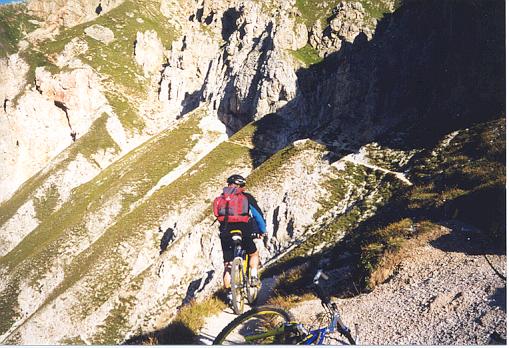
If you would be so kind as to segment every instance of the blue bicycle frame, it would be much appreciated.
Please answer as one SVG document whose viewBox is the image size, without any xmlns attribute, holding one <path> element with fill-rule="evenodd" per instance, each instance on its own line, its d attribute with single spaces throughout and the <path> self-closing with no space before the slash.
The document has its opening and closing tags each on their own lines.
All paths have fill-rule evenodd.
<svg viewBox="0 0 509 348">
<path fill-rule="evenodd" d="M 336 330 L 336 326 L 338 321 L 338 319 L 336 315 L 334 315 L 329 326 L 327 327 L 322 328 L 313 330 L 310 331 L 308 336 L 306 337 L 302 343 L 304 345 L 310 345 L 316 342 L 318 342 L 315 344 L 322 345 L 324 341 L 327 334 L 334 332 Z"/>
</svg>

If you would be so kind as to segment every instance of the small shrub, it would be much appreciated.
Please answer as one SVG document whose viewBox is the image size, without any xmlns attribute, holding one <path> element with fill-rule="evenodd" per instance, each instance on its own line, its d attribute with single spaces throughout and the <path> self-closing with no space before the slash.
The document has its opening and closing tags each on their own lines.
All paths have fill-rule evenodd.
<svg viewBox="0 0 509 348">
<path fill-rule="evenodd" d="M 360 270 L 365 288 L 371 290 L 388 279 L 400 262 L 406 257 L 412 253 L 415 248 L 437 238 L 445 232 L 440 226 L 429 221 L 423 221 L 414 224 L 411 219 L 407 218 L 388 225 L 373 232 L 370 237 L 377 240 L 361 247 L 360 266 Z"/>
<path fill-rule="evenodd" d="M 157 341 L 158 344 L 193 344 L 199 331 L 204 324 L 206 318 L 207 318 L 218 313 L 226 307 L 225 303 L 219 299 L 217 294 L 210 298 L 201 302 L 193 301 L 181 308 L 172 322 L 165 328 L 156 333 L 152 341 Z"/>
</svg>

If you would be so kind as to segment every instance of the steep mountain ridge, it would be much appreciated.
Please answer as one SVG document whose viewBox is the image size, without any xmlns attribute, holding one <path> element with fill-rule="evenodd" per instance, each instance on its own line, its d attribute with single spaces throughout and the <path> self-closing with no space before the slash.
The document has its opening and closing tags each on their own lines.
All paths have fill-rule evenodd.
<svg viewBox="0 0 509 348">
<path fill-rule="evenodd" d="M 442 143 L 446 149 L 461 128 L 503 116 L 503 87 L 499 72 L 504 70 L 500 54 L 503 42 L 497 2 L 459 4 L 404 2 L 394 14 L 384 16 L 370 38 L 362 33 L 372 30 L 362 26 L 339 29 L 334 45 L 323 38 L 321 47 L 329 50 L 324 60 L 306 68 L 306 61 L 298 62 L 300 50 L 309 50 L 308 31 L 316 16 L 323 20 L 324 34 L 338 23 L 304 11 L 315 5 L 291 1 L 268 3 L 225 1 L 125 1 L 91 21 L 64 28 L 51 39 L 32 40 L 18 55 L 29 64 L 27 76 L 34 73 L 37 82 L 20 90 L 18 81 L 4 101 L 2 121 L 10 162 L 4 162 L 2 184 L 12 192 L 24 179 L 41 170 L 11 195 L 7 190 L 0 211 L 1 265 L 1 342 L 22 344 L 59 343 L 109 344 L 123 342 L 130 336 L 164 327 L 182 304 L 189 284 L 206 272 L 222 269 L 220 248 L 210 214 L 210 203 L 231 172 L 248 175 L 250 189 L 258 199 L 266 215 L 271 242 L 268 250 L 262 250 L 262 259 L 274 262 L 321 255 L 376 215 L 412 184 L 421 156 Z M 48 107 L 39 122 L 48 122 L 47 139 L 30 148 L 13 142 L 11 118 L 20 127 L 24 116 L 29 124 L 41 112 L 40 105 Z M 335 14 L 366 22 L 371 8 L 364 3 L 327 3 Z M 444 45 L 465 49 L 464 28 L 472 28 L 479 54 L 465 60 L 461 53 L 440 55 Z M 59 147 L 19 176 L 10 169 L 22 162 L 16 148 L 21 145 L 27 160 L 37 151 L 47 155 L 45 144 Z M 219 285 L 221 272 L 216 272 L 210 284 L 197 297 L 204 299 Z M 87 34 L 94 25 L 113 35 L 113 40 Z M 72 79 L 84 83 L 91 93 L 73 92 Z M 443 29 L 438 23 L 456 18 L 459 24 Z M 441 62 L 445 61 L 446 80 L 427 78 L 444 72 Z M 61 132 L 55 132 L 54 115 L 62 120 Z M 169 232 L 172 241 L 163 248 L 161 240 Z M 497 180 L 505 176 L 505 166 L 496 170 Z M 497 147 L 505 129 L 493 138 Z M 481 40 L 487 32 L 495 33 L 489 41 Z M 43 57 L 37 62 L 27 59 L 27 55 Z M 430 178 L 440 172 L 431 165 Z M 475 9 L 486 16 L 470 16 Z M 32 140 L 32 135 L 19 131 L 20 135 Z M 490 184 L 481 174 L 476 180 Z M 468 191 L 449 197 L 452 201 Z M 421 60 L 412 61 L 416 51 Z"/>
</svg>

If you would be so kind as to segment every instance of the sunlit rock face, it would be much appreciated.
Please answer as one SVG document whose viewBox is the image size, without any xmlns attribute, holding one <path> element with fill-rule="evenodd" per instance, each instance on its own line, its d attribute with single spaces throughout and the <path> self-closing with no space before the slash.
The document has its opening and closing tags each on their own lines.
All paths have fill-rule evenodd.
<svg viewBox="0 0 509 348">
<path fill-rule="evenodd" d="M 27 6 L 30 13 L 44 20 L 44 21 L 47 26 L 62 25 L 66 27 L 70 27 L 96 18 L 122 3 L 125 0 L 87 0 L 65 1 L 31 0 L 27 2 Z"/>
</svg>

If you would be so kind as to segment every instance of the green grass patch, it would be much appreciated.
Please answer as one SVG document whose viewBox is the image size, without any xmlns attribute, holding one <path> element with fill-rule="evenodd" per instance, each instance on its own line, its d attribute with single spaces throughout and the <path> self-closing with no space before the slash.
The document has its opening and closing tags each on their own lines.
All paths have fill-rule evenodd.
<svg viewBox="0 0 509 348">
<path fill-rule="evenodd" d="M 291 52 L 294 57 L 301 62 L 304 63 L 305 67 L 309 67 L 309 66 L 320 62 L 324 59 L 322 58 L 321 58 L 316 50 L 311 45 L 307 44 L 306 45 L 306 46 L 298 50 L 292 51 Z"/>
<path fill-rule="evenodd" d="M 36 214 L 36 218 L 42 221 L 44 220 L 54 212 L 59 200 L 60 195 L 57 186 L 53 184 L 45 191 L 44 196 L 39 198 L 37 197 L 34 198 L 34 206 Z"/>
<path fill-rule="evenodd" d="M 360 275 L 363 279 L 364 286 L 369 290 L 373 289 L 378 285 L 384 282 L 392 274 L 394 269 L 403 259 L 411 254 L 415 248 L 437 238 L 444 233 L 440 226 L 428 221 L 423 221 L 419 223 L 414 223 L 410 218 L 405 218 L 374 230 L 370 230 L 363 236 L 364 240 L 361 245 L 361 250 L 359 266 Z"/>
<path fill-rule="evenodd" d="M 111 137 L 106 127 L 108 118 L 107 114 L 104 114 L 96 120 L 94 122 L 87 133 L 76 141 L 76 146 L 71 147 L 70 157 L 75 159 L 78 154 L 81 154 L 91 161 L 95 161 L 92 157 L 100 151 L 104 151 L 111 149 L 116 153 L 120 152 L 120 148 Z"/>
<path fill-rule="evenodd" d="M 26 4 L 12 4 L 10 5 L 4 5 L 0 6 L 0 59 L 18 51 L 18 43 L 24 38 L 25 34 L 36 29 L 38 26 L 29 21 L 35 18 L 27 14 Z"/>
<path fill-rule="evenodd" d="M 8 331 L 18 318 L 18 311 L 16 306 L 18 297 L 21 291 L 17 283 L 11 283 L 4 289 L 0 293 L 0 335 L 2 335 Z"/>
<path fill-rule="evenodd" d="M 374 0 L 360 0 L 365 10 L 369 17 L 376 19 L 380 19 L 386 14 L 391 12 L 391 8 L 388 1 Z M 394 10 L 400 7 L 400 0 L 394 0 Z"/>
<path fill-rule="evenodd" d="M 297 0 L 296 5 L 302 15 L 302 20 L 306 25 L 308 29 L 311 29 L 316 21 L 319 20 L 322 22 L 322 28 L 327 25 L 326 19 L 332 15 L 332 9 L 336 6 L 337 2 L 330 0 Z"/>
<path fill-rule="evenodd" d="M 297 146 L 290 145 L 277 152 L 264 162 L 250 174 L 247 180 L 247 185 L 251 187 L 264 185 L 268 182 L 275 182 L 283 180 L 282 174 L 287 166 L 291 166 L 293 160 L 304 152 L 308 152 L 310 156 L 315 155 L 322 155 L 326 152 L 324 146 L 312 141 L 308 141 L 304 144 L 301 144 Z"/>
<path fill-rule="evenodd" d="M 198 333 L 205 323 L 205 319 L 210 317 L 218 313 L 228 306 L 219 298 L 219 292 L 216 292 L 213 296 L 201 302 L 193 301 L 181 308 L 177 313 L 176 317 L 165 328 L 146 334 L 142 334 L 128 340 L 128 344 L 145 345 L 163 345 L 186 344 L 197 344 Z"/>
<path fill-rule="evenodd" d="M 98 329 L 91 341 L 94 344 L 101 345 L 108 344 L 110 345 L 117 344 L 123 340 L 129 328 L 129 323 L 128 318 L 130 312 L 135 305 L 136 298 L 133 295 L 128 297 L 119 299 L 114 306 L 114 308 L 109 312 L 108 316 L 103 324 L 99 325 Z"/>
<path fill-rule="evenodd" d="M 145 125 L 144 121 L 135 111 L 135 106 L 131 105 L 127 99 L 122 95 L 115 93 L 111 91 L 107 91 L 105 94 L 106 97 L 113 110 L 118 117 L 122 125 L 126 129 L 131 130 L 131 132 L 137 131 L 140 132 L 142 131 Z"/>
<path fill-rule="evenodd" d="M 302 15 L 302 20 L 310 30 L 317 20 L 321 20 L 322 28 L 324 28 L 328 25 L 327 20 L 332 14 L 332 10 L 338 3 L 337 1 L 327 0 L 297 0 L 296 5 Z M 390 12 L 390 7 L 387 1 L 379 0 L 358 0 L 363 6 L 368 16 L 375 19 L 379 19 L 383 17 L 384 14 Z M 399 7 L 399 1 L 397 0 L 395 8 Z M 355 0 L 347 0 L 350 2 L 357 1 Z"/>
</svg>

